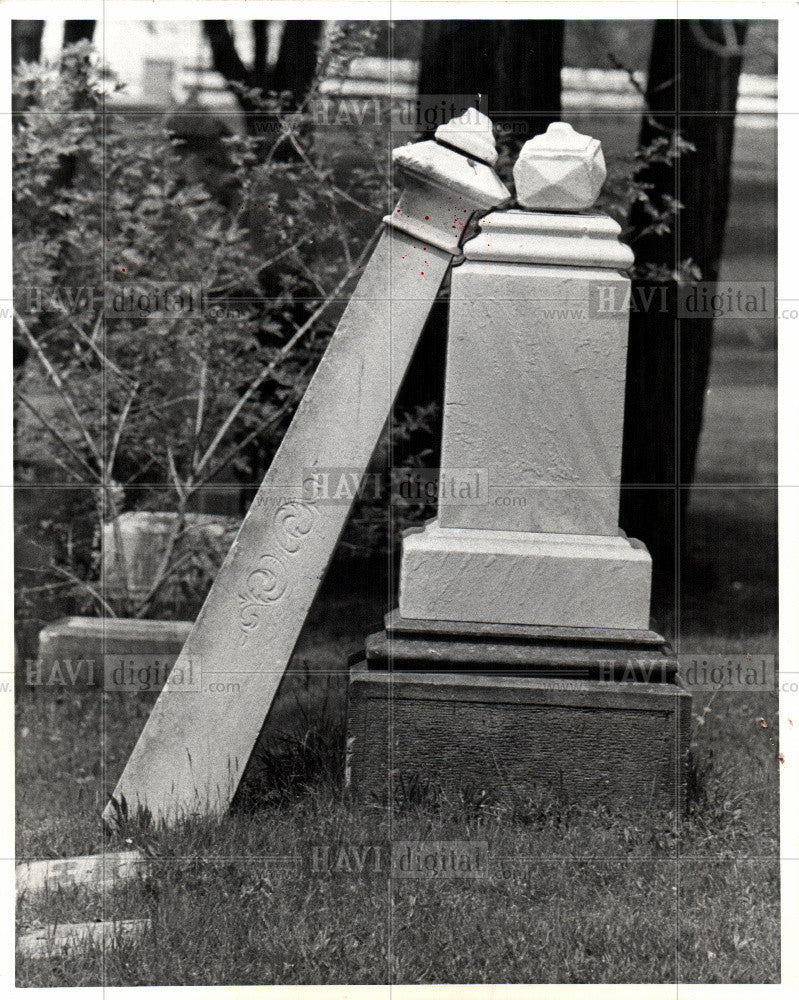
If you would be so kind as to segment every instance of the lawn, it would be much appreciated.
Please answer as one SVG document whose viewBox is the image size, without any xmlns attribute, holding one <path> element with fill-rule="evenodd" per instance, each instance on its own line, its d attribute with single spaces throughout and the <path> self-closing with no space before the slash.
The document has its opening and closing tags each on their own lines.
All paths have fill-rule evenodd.
<svg viewBox="0 0 799 1000">
<path fill-rule="evenodd" d="M 776 693 L 696 693 L 690 815 L 633 815 L 594 803 L 567 804 L 551 792 L 499 801 L 472 788 L 450 799 L 422 789 L 406 789 L 391 806 L 351 800 L 343 788 L 341 744 L 346 654 L 386 609 L 382 592 L 327 585 L 304 632 L 270 726 L 265 732 L 239 809 L 219 822 L 192 822 L 169 831 L 130 825 L 114 838 L 105 837 L 98 816 L 147 715 L 151 697 L 100 692 L 99 688 L 20 688 L 17 709 L 17 857 L 59 857 L 137 845 L 153 858 L 149 874 L 99 897 L 79 887 L 19 898 L 18 930 L 81 920 L 150 917 L 151 927 L 141 940 L 56 960 L 17 959 L 18 986 L 270 983 L 623 982 L 779 982 L 780 933 L 778 704 Z M 663 609 L 658 625 L 682 652 L 777 653 L 774 352 L 721 344 L 716 353 L 700 460 L 688 526 L 690 541 L 679 606 Z M 479 878 L 409 878 L 389 873 L 391 846 L 399 841 L 486 845 Z"/>
<path fill-rule="evenodd" d="M 375 803 L 353 803 L 342 790 L 337 767 L 327 757 L 295 755 L 293 775 L 285 764 L 257 811 L 235 814 L 218 823 L 190 823 L 169 832 L 129 827 L 109 847 L 137 845 L 155 858 L 151 874 L 99 898 L 83 889 L 59 890 L 19 901 L 19 929 L 78 920 L 151 917 L 152 929 L 140 942 L 52 961 L 18 960 L 19 985 L 452 982 L 767 982 L 779 979 L 778 775 L 773 744 L 777 700 L 768 693 L 746 699 L 727 693 L 714 700 L 695 747 L 698 778 L 690 817 L 678 825 L 672 815 L 628 816 L 591 803 L 568 805 L 549 795 L 500 803 L 468 791 L 455 801 L 423 796 L 401 797 L 390 811 Z M 21 854 L 53 855 L 102 849 L 97 782 L 83 782 L 99 765 L 96 742 L 86 735 L 96 731 L 103 699 L 75 695 L 58 705 L 32 699 L 21 709 L 27 767 L 20 769 Z M 396 841 L 486 843 L 488 854 L 483 877 L 476 879 L 406 879 L 375 870 L 374 851 Z M 131 743 L 142 715 L 110 730 L 109 745 Z M 123 704 L 105 701 L 107 716 Z M 80 761 L 80 748 L 95 758 Z"/>
</svg>

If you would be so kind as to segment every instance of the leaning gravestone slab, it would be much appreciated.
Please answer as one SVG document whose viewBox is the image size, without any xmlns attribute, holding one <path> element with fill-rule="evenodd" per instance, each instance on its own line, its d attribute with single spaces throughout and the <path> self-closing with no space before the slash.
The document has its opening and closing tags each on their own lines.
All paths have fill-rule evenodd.
<svg viewBox="0 0 799 1000">
<path fill-rule="evenodd" d="M 349 505 L 320 504 L 307 488 L 317 470 L 343 467 L 363 473 L 379 437 L 432 304 L 472 214 L 508 203 L 509 194 L 489 164 L 457 151 L 457 133 L 444 146 L 432 140 L 396 149 L 393 162 L 406 186 L 384 230 L 183 649 L 124 770 L 103 817 L 113 826 L 120 808 L 146 807 L 154 818 L 170 822 L 185 815 L 223 812 L 231 801 L 349 513 Z M 200 672 L 202 679 L 199 690 L 181 689 L 180 678 Z M 235 692 L 219 696 L 208 685 L 230 681 L 237 685 Z M 490 137 L 490 120 L 469 111 Z"/>
</svg>

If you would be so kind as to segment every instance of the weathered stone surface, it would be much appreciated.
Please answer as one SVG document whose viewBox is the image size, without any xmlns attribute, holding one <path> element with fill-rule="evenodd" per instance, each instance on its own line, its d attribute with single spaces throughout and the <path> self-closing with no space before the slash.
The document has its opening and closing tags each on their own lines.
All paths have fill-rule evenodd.
<svg viewBox="0 0 799 1000">
<path fill-rule="evenodd" d="M 534 213 L 513 209 L 489 213 L 480 219 L 478 233 L 463 246 L 465 259 L 508 263 L 576 266 L 594 269 L 625 270 L 633 264 L 633 251 L 619 240 L 621 226 L 608 216 L 600 214 L 556 214 Z M 628 299 L 612 299 L 606 291 L 603 298 L 598 293 L 594 300 L 595 307 L 607 309 L 611 303 L 626 316 Z M 581 310 L 585 319 L 590 315 L 590 310 Z M 603 275 L 599 280 L 599 291 L 603 290 Z M 580 306 L 590 305 L 582 300 Z"/>
<path fill-rule="evenodd" d="M 409 618 L 567 626 L 647 629 L 649 625 L 649 602 L 651 579 L 651 558 L 643 546 L 620 536 L 556 534 L 443 528 L 434 520 L 422 530 L 411 530 L 404 535 L 398 610 L 403 618 Z"/>
<path fill-rule="evenodd" d="M 180 652 L 192 628 L 192 622 L 138 619 L 96 618 L 75 616 L 57 620 L 44 627 L 39 634 L 38 660 L 46 677 L 54 664 L 68 661 L 74 666 L 77 662 L 92 663 L 92 683 L 102 683 L 104 656 L 150 656 L 176 659 Z"/>
<path fill-rule="evenodd" d="M 447 123 L 440 125 L 435 132 L 436 140 L 453 147 L 466 155 L 480 160 L 493 167 L 499 158 L 493 133 L 493 124 L 489 118 L 474 109 L 469 109 L 462 115 L 452 119 Z"/>
<path fill-rule="evenodd" d="M 435 638 L 509 640 L 520 643 L 569 643 L 586 645 L 593 644 L 604 646 L 622 646 L 637 650 L 671 652 L 663 636 L 649 629 L 578 628 L 566 626 L 546 626 L 475 622 L 441 621 L 403 618 L 395 608 L 385 616 L 385 630 L 389 636 Z"/>
<path fill-rule="evenodd" d="M 589 208 L 594 204 L 606 177 L 606 169 L 600 141 L 576 132 L 567 122 L 555 122 L 549 125 L 546 133 L 534 137 L 526 142 L 521 150 L 513 171 L 517 199 L 520 205 L 528 209 L 578 211 Z"/>
<path fill-rule="evenodd" d="M 392 797 L 407 779 L 418 777 L 435 789 L 475 788 L 515 798 L 548 787 L 572 801 L 602 800 L 613 806 L 647 810 L 657 807 L 686 809 L 691 696 L 679 685 L 367 670 L 362 665 L 352 670 L 349 693 L 347 778 L 353 793 L 365 799 Z"/>
<path fill-rule="evenodd" d="M 22 862 L 15 867 L 17 895 L 74 886 L 84 886 L 96 892 L 108 891 L 118 883 L 146 873 L 149 860 L 140 851 L 127 851 L 96 855 Z"/>
<path fill-rule="evenodd" d="M 16 946 L 17 954 L 23 957 L 36 959 L 53 958 L 74 954 L 92 947 L 104 951 L 109 950 L 116 945 L 129 942 L 142 936 L 151 926 L 150 919 L 132 919 L 129 920 L 89 922 L 55 925 L 33 931 L 18 938 Z"/>
<path fill-rule="evenodd" d="M 598 680 L 634 680 L 656 683 L 673 681 L 678 669 L 677 661 L 658 650 L 643 653 L 640 648 L 595 644 L 536 642 L 513 642 L 474 636 L 454 639 L 437 636 L 390 636 L 384 631 L 367 636 L 364 653 L 368 669 L 410 671 L 475 672 L 531 676 L 570 677 Z"/>
<path fill-rule="evenodd" d="M 459 505 L 456 498 L 439 504 L 441 527 L 468 527 L 500 530 L 617 535 L 628 316 L 625 311 L 588 316 L 592 290 L 601 284 L 624 297 L 630 281 L 614 271 L 482 262 L 467 262 L 453 270 L 442 443 L 442 474 L 451 476 L 460 469 L 487 469 L 489 486 L 482 504 Z"/>
<path fill-rule="evenodd" d="M 402 231 L 424 245 L 441 249 L 451 255 L 459 254 L 462 235 L 475 210 L 502 207 L 510 202 L 510 194 L 491 167 L 484 163 L 475 161 L 434 141 L 426 141 L 395 148 L 392 158 L 398 177 L 406 185 L 394 212 L 383 220 L 395 230 Z"/>
<path fill-rule="evenodd" d="M 474 211 L 506 203 L 509 194 L 491 169 L 430 141 L 394 151 L 395 164 L 407 185 L 345 311 L 173 670 L 181 672 L 187 660 L 202 663 L 203 688 L 198 691 L 175 690 L 167 681 L 103 816 L 112 826 L 118 818 L 114 804 L 124 798 L 130 812 L 146 805 L 156 820 L 172 821 L 187 814 L 224 812 L 232 799 L 349 512 L 351 501 L 320 503 L 309 490 L 315 470 L 335 468 L 365 470 L 463 229 Z M 225 680 L 239 684 L 236 693 L 222 698 L 207 687 Z"/>
<path fill-rule="evenodd" d="M 630 280 L 618 270 L 632 263 L 632 252 L 619 242 L 619 225 L 602 215 L 575 216 L 506 211 L 491 213 L 480 221 L 480 233 L 464 246 L 465 263 L 453 269 L 444 412 L 438 519 L 421 533 L 409 533 L 403 541 L 399 604 L 401 617 L 574 628 L 648 629 L 651 562 L 643 546 L 620 536 L 618 517 Z M 593 171 L 594 145 L 570 132 L 563 149 L 554 150 L 552 136 L 544 144 L 553 163 L 560 155 Z M 450 484 L 481 484 L 465 496 Z"/>
<path fill-rule="evenodd" d="M 177 513 L 165 511 L 128 511 L 103 526 L 102 553 L 105 591 L 109 598 L 142 600 L 150 594 L 158 576 L 163 555 L 171 535 L 175 529 Z M 187 514 L 179 545 L 184 551 L 188 548 L 225 552 L 230 545 L 241 523 L 240 517 L 192 513 Z M 171 580 L 162 588 L 162 596 L 177 596 L 179 592 L 178 580 Z"/>
</svg>

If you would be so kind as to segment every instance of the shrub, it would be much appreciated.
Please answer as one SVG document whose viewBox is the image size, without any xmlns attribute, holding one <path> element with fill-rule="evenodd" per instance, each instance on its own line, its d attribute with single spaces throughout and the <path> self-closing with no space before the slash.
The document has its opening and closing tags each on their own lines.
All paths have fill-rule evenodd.
<svg viewBox="0 0 799 1000">
<path fill-rule="evenodd" d="M 18 482 L 37 484 L 54 465 L 63 484 L 80 485 L 94 510 L 95 531 L 84 534 L 78 548 L 57 544 L 38 586 L 70 582 L 77 611 L 104 606 L 107 613 L 152 614 L 158 607 L 159 587 L 146 603 L 120 607 L 105 599 L 97 586 L 101 525 L 129 508 L 175 511 L 174 551 L 203 489 L 210 484 L 255 484 L 266 469 L 329 337 L 342 300 L 368 253 L 368 239 L 385 211 L 384 138 L 365 132 L 352 140 L 365 167 L 342 168 L 340 147 L 305 134 L 301 116 L 281 117 L 277 139 L 232 133 L 219 136 L 223 176 L 200 178 L 188 166 L 182 145 L 158 118 L 117 114 L 104 106 L 114 88 L 89 45 L 67 49 L 57 64 L 21 65 L 14 82 L 14 92 L 25 96 L 27 112 L 16 117 L 13 154 L 15 323 L 17 446 Z M 143 292 L 155 310 L 118 313 Z M 172 559 L 165 562 L 162 584 L 179 571 Z"/>
</svg>

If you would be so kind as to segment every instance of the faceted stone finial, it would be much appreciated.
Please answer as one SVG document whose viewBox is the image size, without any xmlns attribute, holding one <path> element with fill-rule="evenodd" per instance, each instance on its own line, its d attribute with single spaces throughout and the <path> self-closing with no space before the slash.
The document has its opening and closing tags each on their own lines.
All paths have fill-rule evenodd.
<svg viewBox="0 0 799 1000">
<path fill-rule="evenodd" d="M 546 211 L 578 211 L 590 208 L 594 204 L 606 177 L 605 163 L 600 141 L 578 133 L 567 123 L 556 122 L 549 125 L 546 133 L 528 140 L 523 146 L 513 170 L 517 200 L 523 208 Z"/>
<path fill-rule="evenodd" d="M 435 132 L 436 140 L 456 149 L 468 156 L 481 161 L 492 167 L 496 165 L 498 157 L 491 119 L 474 108 L 468 108 L 463 114 L 438 127 Z"/>
</svg>

